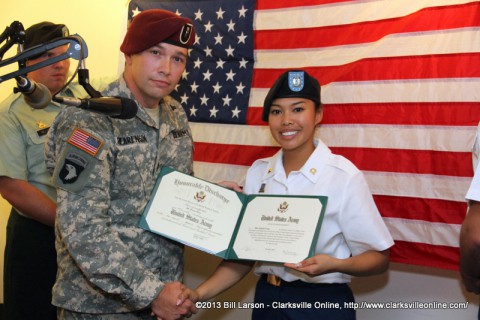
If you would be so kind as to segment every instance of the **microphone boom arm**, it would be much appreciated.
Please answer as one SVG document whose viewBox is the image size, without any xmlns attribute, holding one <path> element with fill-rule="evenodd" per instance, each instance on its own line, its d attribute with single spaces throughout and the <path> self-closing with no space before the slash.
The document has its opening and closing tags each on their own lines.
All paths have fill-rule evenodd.
<svg viewBox="0 0 480 320">
<path fill-rule="evenodd" d="M 88 49 L 86 44 L 82 37 L 76 34 L 71 36 L 51 41 L 31 48 L 27 50 L 23 51 L 23 45 L 25 36 L 25 32 L 22 24 L 15 20 L 0 36 L 0 44 L 7 39 L 7 43 L 0 48 L 0 68 L 16 62 L 19 64 L 19 70 L 0 76 L 0 83 L 21 76 L 25 76 L 30 72 L 69 58 L 79 60 L 79 65 L 82 68 L 77 68 L 78 74 L 78 79 L 79 83 L 91 97 L 98 98 L 102 96 L 100 92 L 94 89 L 91 85 L 89 79 L 89 71 L 85 67 L 84 59 L 88 56 Z M 30 58 L 35 57 L 55 48 L 69 44 L 67 52 L 58 56 L 50 58 L 35 64 L 27 67 L 24 62 Z M 19 44 L 20 53 L 13 57 L 2 61 L 3 56 L 15 43 Z"/>
<path fill-rule="evenodd" d="M 13 21 L 10 26 L 7 26 L 3 33 L 0 36 L 0 43 L 7 40 L 6 44 L 0 48 L 0 62 L 2 59 L 4 54 L 16 43 L 23 45 L 25 37 L 25 33 L 23 25 L 18 21 Z"/>
<path fill-rule="evenodd" d="M 57 47 L 69 44 L 70 45 L 66 53 L 48 59 L 30 66 L 19 69 L 18 71 L 12 72 L 0 77 L 0 83 L 18 76 L 22 76 L 30 72 L 69 58 L 80 59 L 81 54 L 79 52 L 82 48 L 81 40 L 77 37 L 71 36 L 73 37 L 64 38 L 33 47 L 18 54 L 11 58 L 0 61 L 0 68 L 10 64 L 31 58 L 42 54 Z"/>
<path fill-rule="evenodd" d="M 30 106 L 36 109 L 41 109 L 47 106 L 51 100 L 68 105 L 75 105 L 81 108 L 96 112 L 102 113 L 118 119 L 129 119 L 136 116 L 138 108 L 136 102 L 130 99 L 117 97 L 114 98 L 104 97 L 90 85 L 89 78 L 89 71 L 85 67 L 84 59 L 88 56 L 88 49 L 82 37 L 78 35 L 74 35 L 54 40 L 23 50 L 23 46 L 25 35 L 22 24 L 16 21 L 0 35 L 0 43 L 7 40 L 7 43 L 0 48 L 0 68 L 18 62 L 19 70 L 0 76 L 0 83 L 9 79 L 16 78 L 19 87 L 14 89 L 15 92 L 27 93 L 25 100 Z M 55 96 L 63 89 L 51 96 L 48 88 L 42 85 L 48 95 L 47 102 L 41 95 L 40 100 L 35 94 L 35 92 L 43 94 L 43 90 L 37 90 L 39 84 L 34 84 L 32 91 L 30 93 L 31 83 L 26 74 L 30 72 L 69 58 L 77 59 L 79 62 L 74 74 L 64 86 L 66 87 L 78 73 L 79 82 L 92 98 L 90 99 L 81 99 Z M 67 52 L 53 57 L 47 57 L 41 61 L 32 65 L 26 66 L 26 61 L 39 56 L 53 49 L 64 45 L 68 45 Z M 19 53 L 15 56 L 2 61 L 3 55 L 14 43 L 18 43 L 18 49 Z M 35 96 L 36 97 L 27 101 L 27 95 Z M 25 81 L 28 85 L 24 85 Z"/>
</svg>

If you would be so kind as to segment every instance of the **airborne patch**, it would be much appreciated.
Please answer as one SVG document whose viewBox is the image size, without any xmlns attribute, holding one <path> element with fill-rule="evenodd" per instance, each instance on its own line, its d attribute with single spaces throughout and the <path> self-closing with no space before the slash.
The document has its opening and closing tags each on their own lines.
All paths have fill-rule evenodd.
<svg viewBox="0 0 480 320">
<path fill-rule="evenodd" d="M 86 167 L 88 163 L 83 157 L 75 153 L 70 153 L 66 156 L 64 164 L 59 173 L 59 177 L 61 181 L 65 184 L 71 184 L 75 182 Z"/>
<path fill-rule="evenodd" d="M 78 128 L 76 128 L 70 137 L 67 142 L 72 145 L 94 156 L 97 154 L 104 142 L 85 131 Z"/>
</svg>

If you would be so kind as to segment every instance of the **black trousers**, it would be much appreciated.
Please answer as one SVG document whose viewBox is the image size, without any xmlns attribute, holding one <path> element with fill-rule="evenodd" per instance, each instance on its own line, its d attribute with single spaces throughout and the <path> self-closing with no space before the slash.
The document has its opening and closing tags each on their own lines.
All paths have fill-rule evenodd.
<svg viewBox="0 0 480 320">
<path fill-rule="evenodd" d="M 57 267 L 56 258 L 54 229 L 31 219 L 21 216 L 13 208 L 8 221 L 4 265 L 4 319 L 15 320 L 38 319 L 56 319 L 56 308 L 51 304 L 52 294 L 52 288 L 55 281 Z"/>
<path fill-rule="evenodd" d="M 287 283 L 283 282 L 281 286 L 276 286 L 269 284 L 266 280 L 266 276 L 262 276 L 256 285 L 256 289 L 254 301 L 257 304 L 253 310 L 252 315 L 252 320 L 352 320 L 356 319 L 356 313 L 354 308 L 349 303 L 354 303 L 354 297 L 350 287 L 346 284 L 310 284 L 299 281 L 292 283 Z"/>
</svg>

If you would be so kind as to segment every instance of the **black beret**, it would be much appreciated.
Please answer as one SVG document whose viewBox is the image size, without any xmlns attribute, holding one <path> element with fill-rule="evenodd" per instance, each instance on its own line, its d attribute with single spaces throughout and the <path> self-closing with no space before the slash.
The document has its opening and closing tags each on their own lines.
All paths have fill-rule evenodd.
<svg viewBox="0 0 480 320">
<path fill-rule="evenodd" d="M 297 97 L 313 100 L 317 105 L 321 105 L 320 93 L 321 95 L 321 88 L 319 82 L 305 71 L 301 70 L 291 70 L 283 73 L 275 82 L 269 91 L 264 101 L 262 119 L 264 121 L 268 121 L 268 117 L 273 100 L 280 98 L 284 98 Z"/>
<path fill-rule="evenodd" d="M 195 32 L 193 24 L 191 20 L 180 16 L 170 11 L 159 9 L 151 9 L 143 11 L 134 17 L 128 28 L 123 42 L 119 50 L 126 54 L 136 54 L 154 46 L 161 42 L 165 42 L 182 47 L 189 48 L 195 42 Z"/>
<path fill-rule="evenodd" d="M 25 35 L 24 48 L 25 50 L 30 48 L 59 38 L 68 37 L 69 35 L 69 31 L 67 27 L 63 24 L 55 24 L 51 22 L 45 22 L 36 23 L 25 30 Z"/>
</svg>

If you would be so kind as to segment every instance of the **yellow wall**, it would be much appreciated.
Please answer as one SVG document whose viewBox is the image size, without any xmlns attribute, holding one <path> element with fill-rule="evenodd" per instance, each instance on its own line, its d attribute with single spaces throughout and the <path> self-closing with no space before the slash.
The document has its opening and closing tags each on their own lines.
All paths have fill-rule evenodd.
<svg viewBox="0 0 480 320">
<path fill-rule="evenodd" d="M 66 24 L 72 34 L 78 34 L 83 37 L 87 44 L 89 55 L 85 61 L 87 67 L 90 71 L 90 78 L 109 76 L 114 76 L 118 73 L 120 41 L 123 37 L 126 23 L 127 0 L 46 0 L 42 1 L 34 0 L 24 0 L 20 3 L 15 1 L 8 1 L 4 0 L 1 4 L 0 17 L 0 34 L 14 21 L 20 21 L 26 28 L 33 24 L 43 21 L 49 21 Z M 3 255 L 5 243 L 5 227 L 10 208 L 7 202 L 0 198 L 0 303 L 3 303 Z M 15 83 L 12 79 L 0 84 L 0 101 L 10 94 Z M 11 66 L 0 68 L 0 76 L 16 70 L 16 65 L 12 64 Z M 4 55 L 3 60 L 15 55 L 16 45 Z M 75 59 L 70 65 L 76 65 Z"/>
</svg>

